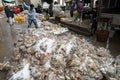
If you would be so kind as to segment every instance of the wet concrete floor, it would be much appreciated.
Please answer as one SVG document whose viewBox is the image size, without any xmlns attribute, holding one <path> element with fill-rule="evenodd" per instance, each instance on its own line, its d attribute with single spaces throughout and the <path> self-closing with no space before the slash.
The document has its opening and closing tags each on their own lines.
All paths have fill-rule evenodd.
<svg viewBox="0 0 120 80">
<path fill-rule="evenodd" d="M 9 55 L 12 53 L 13 47 L 13 39 L 12 32 L 13 34 L 12 29 L 11 27 L 10 27 L 8 23 L 7 24 L 5 18 L 1 18 L 3 19 L 0 19 L 0 62 L 3 62 L 4 57 L 8 57 L 9 59 Z"/>
<path fill-rule="evenodd" d="M 0 62 L 1 64 L 4 60 L 12 58 L 11 57 L 12 52 L 13 54 L 14 42 L 15 41 L 18 39 L 19 35 L 19 33 L 25 30 L 26 30 L 26 28 L 25 24 L 16 24 L 12 26 L 8 25 L 10 24 L 6 22 L 7 18 L 3 17 L 5 18 L 0 18 Z M 5 78 L 7 77 L 5 76 L 7 72 L 1 71 L 0 72 L 0 80 L 7 80 Z"/>
<path fill-rule="evenodd" d="M 8 25 L 10 24 L 6 22 L 7 18 L 0 18 L 0 62 L 4 62 L 3 61 L 5 57 L 8 59 L 10 58 L 10 56 L 13 52 L 14 45 L 13 45 L 15 41 L 16 41 L 19 36 L 19 32 L 20 33 L 26 30 L 26 28 L 27 24 L 15 24 L 12 26 Z"/>
<path fill-rule="evenodd" d="M 10 56 L 13 52 L 13 46 L 14 48 L 13 44 L 13 40 L 12 31 L 11 32 L 12 29 L 6 21 L 6 19 L 4 18 L 0 18 L 0 62 L 2 63 L 6 57 L 7 60 L 8 58 L 9 60 Z M 2 71 L 0 71 L 0 80 L 5 80 L 6 76 L 4 75 L 8 72 Z"/>
</svg>

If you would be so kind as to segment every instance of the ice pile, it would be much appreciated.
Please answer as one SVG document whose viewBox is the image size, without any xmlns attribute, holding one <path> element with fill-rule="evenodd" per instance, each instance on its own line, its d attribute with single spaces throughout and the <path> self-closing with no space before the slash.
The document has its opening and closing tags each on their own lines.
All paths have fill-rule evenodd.
<svg viewBox="0 0 120 80">
<path fill-rule="evenodd" d="M 67 31 L 67 32 L 61 35 L 54 34 L 54 31 L 57 30 L 61 30 L 61 27 L 57 27 L 51 26 L 53 27 L 47 26 L 48 27 L 47 30 L 45 26 L 38 29 L 34 29 L 34 28 L 29 29 L 29 32 L 24 33 L 26 34 L 21 34 L 21 36 L 20 38 L 15 44 L 14 52 L 11 65 L 15 66 L 12 68 L 8 76 L 8 79 L 11 80 L 100 80 L 102 79 L 104 75 L 106 75 L 112 78 L 115 78 L 116 70 L 116 66 L 115 61 L 109 53 L 110 53 L 108 49 L 96 47 L 89 43 L 85 38 L 75 34 Z"/>
</svg>

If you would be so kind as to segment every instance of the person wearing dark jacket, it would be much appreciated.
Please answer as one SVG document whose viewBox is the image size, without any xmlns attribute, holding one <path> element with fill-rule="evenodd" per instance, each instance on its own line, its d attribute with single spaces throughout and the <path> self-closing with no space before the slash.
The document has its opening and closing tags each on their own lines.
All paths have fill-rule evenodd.
<svg viewBox="0 0 120 80">
<path fill-rule="evenodd" d="M 42 13 L 42 8 L 40 4 L 39 3 L 36 9 L 37 13 Z"/>
<path fill-rule="evenodd" d="M 5 6 L 4 10 L 5 10 L 6 17 L 8 18 L 7 22 L 9 22 L 10 12 L 10 10 L 8 6 Z"/>
<path fill-rule="evenodd" d="M 51 18 L 53 15 L 53 4 L 51 3 L 49 7 L 49 12 Z"/>
<path fill-rule="evenodd" d="M 83 2 L 81 0 L 77 3 L 77 7 L 78 17 L 78 21 L 81 19 L 82 15 L 83 6 Z"/>
<path fill-rule="evenodd" d="M 38 28 L 38 25 L 36 17 L 36 12 L 33 4 L 32 3 L 29 7 L 24 1 L 23 4 L 27 9 L 28 11 L 28 28 L 30 28 L 33 22 L 35 26 L 35 28 Z"/>
<path fill-rule="evenodd" d="M 14 13 L 13 8 L 11 8 L 9 13 L 11 18 L 14 18 Z"/>
<path fill-rule="evenodd" d="M 96 33 L 97 27 L 98 21 L 97 23 L 97 18 L 94 18 L 91 28 L 91 33 L 94 34 Z"/>
<path fill-rule="evenodd" d="M 13 8 L 10 9 L 7 5 L 5 8 L 5 13 L 8 19 L 7 22 L 9 22 L 10 26 L 14 25 L 13 24 L 13 20 L 14 16 Z"/>
</svg>

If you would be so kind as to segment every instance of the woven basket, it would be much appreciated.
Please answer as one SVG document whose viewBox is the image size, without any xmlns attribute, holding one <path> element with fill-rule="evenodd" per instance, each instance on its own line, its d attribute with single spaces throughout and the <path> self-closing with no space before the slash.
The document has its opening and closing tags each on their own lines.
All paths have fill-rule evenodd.
<svg viewBox="0 0 120 80">
<path fill-rule="evenodd" d="M 106 42 L 108 38 L 109 34 L 109 31 L 105 30 L 98 30 L 97 33 L 97 41 L 100 42 Z"/>
</svg>

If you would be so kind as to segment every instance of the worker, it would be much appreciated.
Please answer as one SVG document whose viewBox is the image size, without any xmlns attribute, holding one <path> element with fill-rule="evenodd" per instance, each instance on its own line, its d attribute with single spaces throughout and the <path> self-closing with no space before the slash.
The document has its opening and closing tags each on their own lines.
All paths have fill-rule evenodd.
<svg viewBox="0 0 120 80">
<path fill-rule="evenodd" d="M 53 4 L 51 3 L 49 7 L 49 11 L 50 17 L 53 17 Z"/>
<path fill-rule="evenodd" d="M 77 4 L 78 17 L 78 21 L 80 21 L 81 18 L 82 20 L 82 16 L 83 4 L 82 0 L 80 0 Z"/>
<path fill-rule="evenodd" d="M 97 18 L 94 18 L 92 23 L 91 30 L 92 35 L 96 33 L 97 27 L 98 21 L 97 23 Z"/>
<path fill-rule="evenodd" d="M 32 4 L 29 5 L 31 6 L 26 5 L 26 3 L 24 1 L 23 4 L 28 10 L 28 28 L 30 28 L 32 23 L 33 22 L 35 26 L 35 28 L 38 28 L 37 20 L 36 19 L 36 14 L 35 16 L 36 12 L 34 8 L 34 5 Z"/>
<path fill-rule="evenodd" d="M 37 9 L 36 7 L 37 13 L 42 13 L 42 8 L 40 4 L 38 4 Z"/>
<path fill-rule="evenodd" d="M 55 23 L 58 24 L 59 23 L 62 10 L 60 6 L 61 5 L 57 3 L 59 2 L 54 2 L 53 10 L 55 17 Z"/>
<path fill-rule="evenodd" d="M 5 11 L 6 17 L 9 19 L 7 21 L 10 25 L 11 27 L 13 24 L 13 22 L 14 14 L 12 6 L 10 9 L 10 6 L 6 5 L 8 6 L 5 6 Z"/>
<path fill-rule="evenodd" d="M 71 0 L 70 5 L 70 16 L 73 17 L 73 13 L 75 9 L 75 2 L 74 4 Z"/>
</svg>

